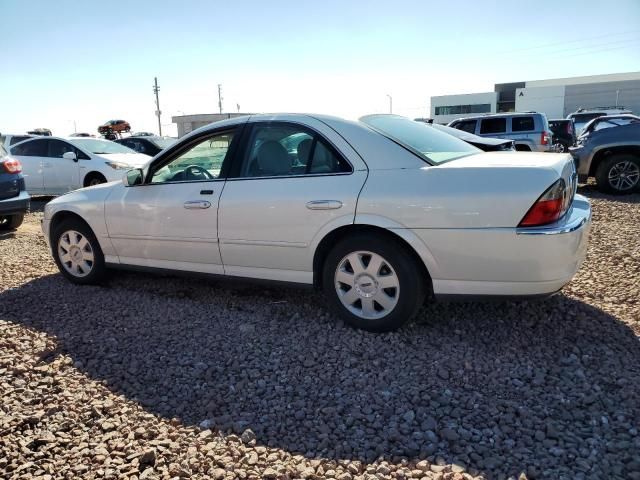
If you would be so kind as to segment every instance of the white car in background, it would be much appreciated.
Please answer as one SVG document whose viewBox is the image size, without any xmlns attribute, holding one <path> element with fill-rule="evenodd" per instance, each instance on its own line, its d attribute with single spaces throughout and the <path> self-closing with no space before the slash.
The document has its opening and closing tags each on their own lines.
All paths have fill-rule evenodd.
<svg viewBox="0 0 640 480">
<path fill-rule="evenodd" d="M 82 189 L 57 198 L 46 204 L 42 228 L 59 269 L 70 281 L 80 284 L 98 283 L 109 267 L 167 270 L 308 284 L 323 290 L 330 306 L 350 324 L 368 330 L 379 331 L 397 329 L 417 312 L 426 296 L 516 297 L 550 295 L 569 282 L 585 258 L 591 215 L 589 200 L 575 194 L 577 184 L 574 163 L 570 154 L 498 152 L 485 153 L 459 139 L 418 122 L 394 115 L 372 115 L 355 123 L 330 116 L 285 115 L 241 117 L 214 123 L 189 134 L 156 156 L 145 168 L 128 171 L 122 182 Z"/>
<path fill-rule="evenodd" d="M 30 194 L 58 195 L 80 188 L 121 179 L 122 175 L 125 170 L 144 165 L 151 157 L 136 152 L 122 145 L 108 140 L 82 137 L 59 138 L 55 137 L 34 137 L 11 146 L 9 151 L 12 156 L 21 162 L 27 190 Z"/>
</svg>

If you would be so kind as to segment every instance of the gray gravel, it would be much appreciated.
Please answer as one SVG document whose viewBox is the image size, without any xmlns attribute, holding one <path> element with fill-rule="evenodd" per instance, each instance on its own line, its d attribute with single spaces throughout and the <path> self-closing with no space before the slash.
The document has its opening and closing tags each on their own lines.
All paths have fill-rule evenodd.
<svg viewBox="0 0 640 480">
<path fill-rule="evenodd" d="M 540 302 L 435 304 L 425 307 L 418 321 L 393 334 L 372 334 L 349 329 L 328 313 L 320 296 L 303 290 L 278 289 L 118 272 L 104 287 L 73 287 L 58 274 L 39 232 L 39 212 L 32 213 L 17 233 L 0 237 L 0 478 L 205 478 L 466 479 L 471 478 L 640 479 L 640 195 L 621 198 L 603 197 L 588 187 L 581 189 L 593 198 L 594 222 L 588 259 L 576 278 L 560 295 Z"/>
</svg>

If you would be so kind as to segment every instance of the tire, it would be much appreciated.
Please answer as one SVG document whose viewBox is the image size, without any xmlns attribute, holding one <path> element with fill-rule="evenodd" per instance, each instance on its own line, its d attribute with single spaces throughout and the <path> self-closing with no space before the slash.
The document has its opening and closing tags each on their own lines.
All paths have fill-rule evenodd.
<svg viewBox="0 0 640 480">
<path fill-rule="evenodd" d="M 20 227 L 23 222 L 24 218 L 24 214 L 14 214 L 16 215 L 4 216 L 0 216 L 0 231 L 8 231 L 15 230 Z"/>
<path fill-rule="evenodd" d="M 93 172 L 94 173 L 90 173 L 85 177 L 83 185 L 86 187 L 94 186 L 99 184 L 106 183 L 106 179 L 102 174 Z"/>
<path fill-rule="evenodd" d="M 525 152 L 531 152 L 531 148 L 525 145 L 517 144 L 515 146 L 516 151 Z"/>
<path fill-rule="evenodd" d="M 332 310 L 347 323 L 356 328 L 374 332 L 392 331 L 398 329 L 415 315 L 425 299 L 425 281 L 422 270 L 403 244 L 386 237 L 367 234 L 357 234 L 343 239 L 329 252 L 323 267 L 322 285 L 326 297 Z M 382 280 L 390 287 L 380 288 Z M 372 261 L 378 266 L 377 271 L 373 271 Z"/>
<path fill-rule="evenodd" d="M 91 228 L 84 222 L 76 218 L 72 218 L 63 221 L 52 230 L 50 240 L 53 257 L 61 273 L 74 284 L 97 284 L 105 277 L 106 269 L 102 250 Z"/>
<path fill-rule="evenodd" d="M 640 183 L 640 158 L 630 154 L 614 154 L 602 161 L 598 166 L 595 176 L 598 190 L 602 192 L 616 195 L 629 194 L 638 190 Z"/>
</svg>

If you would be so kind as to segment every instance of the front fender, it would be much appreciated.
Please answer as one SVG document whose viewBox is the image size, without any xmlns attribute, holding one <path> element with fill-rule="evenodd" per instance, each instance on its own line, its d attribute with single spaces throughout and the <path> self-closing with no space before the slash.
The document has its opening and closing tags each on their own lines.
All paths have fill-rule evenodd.
<svg viewBox="0 0 640 480">
<path fill-rule="evenodd" d="M 43 226 L 43 232 L 49 241 L 50 227 L 59 215 L 67 213 L 75 214 L 84 220 L 92 230 L 99 242 L 105 256 L 110 256 L 115 255 L 115 251 L 108 236 L 105 218 L 104 205 L 106 199 L 114 188 L 118 187 L 119 183 L 108 183 L 92 187 L 80 189 L 58 197 L 48 203 L 45 207 Z"/>
</svg>

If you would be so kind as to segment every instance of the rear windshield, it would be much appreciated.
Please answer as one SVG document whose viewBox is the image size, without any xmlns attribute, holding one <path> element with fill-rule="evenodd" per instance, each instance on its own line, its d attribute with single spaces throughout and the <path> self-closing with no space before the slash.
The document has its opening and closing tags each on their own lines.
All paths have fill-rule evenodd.
<svg viewBox="0 0 640 480">
<path fill-rule="evenodd" d="M 32 136 L 22 135 L 19 135 L 11 137 L 9 144 L 9 146 L 11 146 L 17 143 L 21 142 L 30 138 L 32 138 Z"/>
<path fill-rule="evenodd" d="M 379 133 L 406 148 L 431 164 L 438 164 L 482 152 L 475 147 L 446 133 L 437 130 L 421 122 L 416 122 L 408 118 L 396 115 L 380 115 L 371 115 L 360 118 L 360 121 L 369 126 Z"/>
<path fill-rule="evenodd" d="M 121 144 L 107 140 L 87 138 L 85 137 L 76 137 L 68 139 L 69 142 L 78 147 L 83 148 L 94 154 L 110 154 L 125 153 L 136 154 L 137 152 Z"/>
<path fill-rule="evenodd" d="M 171 138 L 167 138 L 157 137 L 159 138 L 154 138 L 150 140 L 157 145 L 159 147 L 163 149 L 168 147 L 176 142 L 176 139 Z"/>
</svg>

